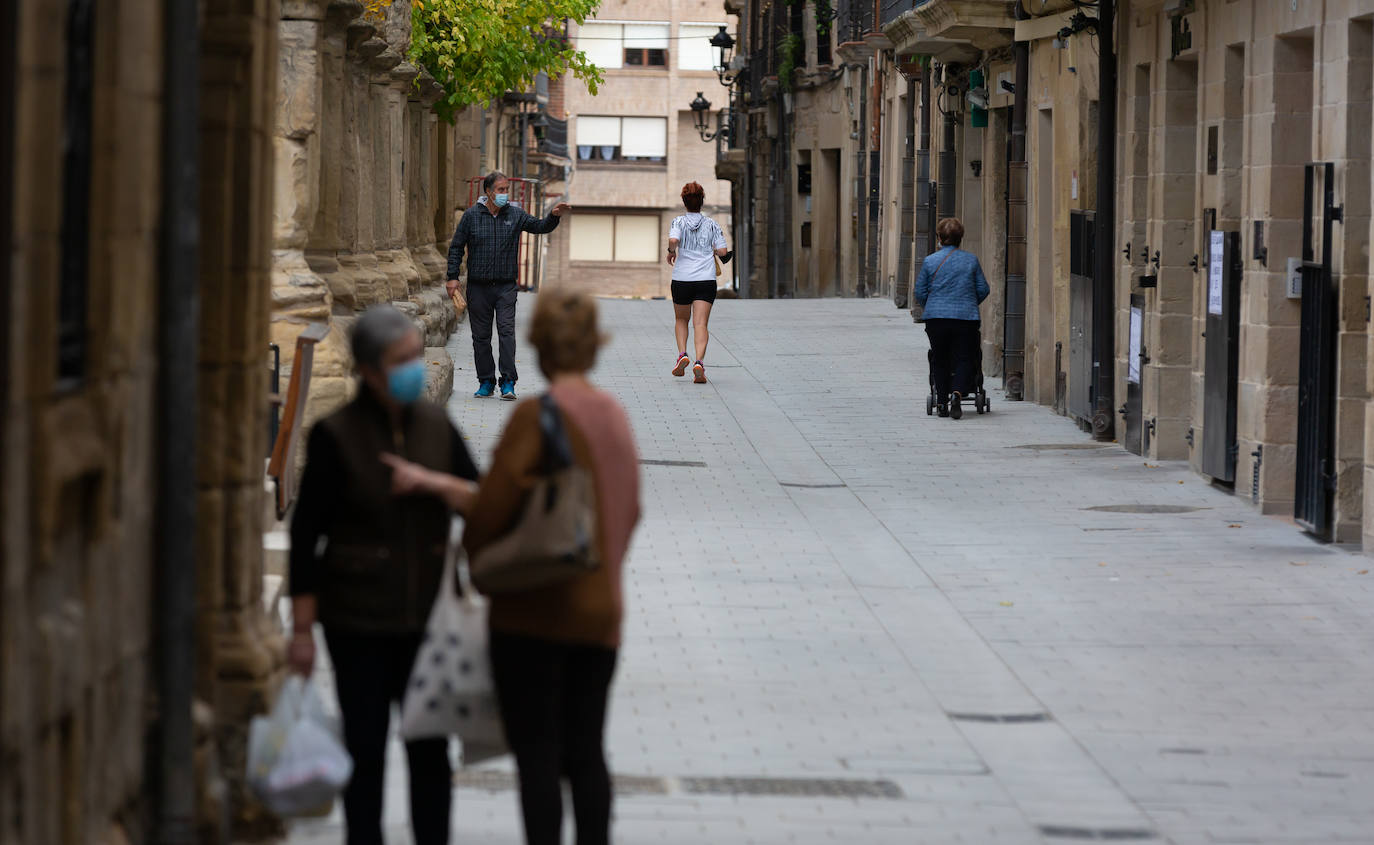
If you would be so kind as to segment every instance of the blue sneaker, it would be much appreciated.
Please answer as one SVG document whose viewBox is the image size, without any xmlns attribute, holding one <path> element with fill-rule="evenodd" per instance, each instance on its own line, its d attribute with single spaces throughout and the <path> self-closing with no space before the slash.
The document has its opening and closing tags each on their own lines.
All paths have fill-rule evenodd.
<svg viewBox="0 0 1374 845">
<path fill-rule="evenodd" d="M 494 394 L 496 385 L 494 381 L 490 380 L 483 380 L 480 384 L 479 388 L 474 394 L 474 398 L 491 398 Z"/>
<path fill-rule="evenodd" d="M 505 401 L 515 401 L 517 398 L 515 391 L 515 382 L 511 380 L 507 380 L 502 382 L 500 387 L 501 399 Z"/>
</svg>

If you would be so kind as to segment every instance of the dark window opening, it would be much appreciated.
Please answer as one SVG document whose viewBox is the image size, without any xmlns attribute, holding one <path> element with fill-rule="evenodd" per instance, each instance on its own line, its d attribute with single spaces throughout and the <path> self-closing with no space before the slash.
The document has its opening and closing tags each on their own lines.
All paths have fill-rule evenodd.
<svg viewBox="0 0 1374 845">
<path fill-rule="evenodd" d="M 659 48 L 625 48 L 624 65 L 632 67 L 667 67 L 667 50 Z"/>
<path fill-rule="evenodd" d="M 1213 125 L 1208 127 L 1207 136 L 1207 154 L 1206 171 L 1208 175 L 1216 175 L 1218 172 L 1218 154 L 1219 126 Z"/>
<path fill-rule="evenodd" d="M 807 59 L 803 35 L 804 29 L 803 8 L 805 4 L 801 2 L 795 2 L 789 5 L 789 35 L 795 35 L 800 43 L 799 48 L 795 51 L 794 66 L 800 68 L 807 66 Z"/>
<path fill-rule="evenodd" d="M 809 163 L 797 164 L 797 190 L 798 194 L 807 195 L 811 193 L 812 167 Z"/>
<path fill-rule="evenodd" d="M 58 381 L 67 382 L 84 378 L 87 369 L 90 224 L 90 201 L 92 174 L 93 84 L 93 53 L 94 49 L 93 0 L 71 0 L 68 4 L 62 154 L 61 255 L 58 280 Z"/>
</svg>

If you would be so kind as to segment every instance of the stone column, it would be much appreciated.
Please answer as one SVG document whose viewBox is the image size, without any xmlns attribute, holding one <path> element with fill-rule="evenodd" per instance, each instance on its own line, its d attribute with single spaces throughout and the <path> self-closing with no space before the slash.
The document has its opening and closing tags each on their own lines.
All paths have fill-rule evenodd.
<svg viewBox="0 0 1374 845">
<path fill-rule="evenodd" d="M 327 0 L 290 0 L 283 4 L 279 26 L 278 87 L 276 110 L 272 294 L 273 304 L 271 336 L 282 352 L 283 386 L 289 383 L 296 337 L 310 322 L 329 322 L 334 304 L 330 283 L 316 271 L 318 255 L 312 260 L 306 251 L 338 216 L 324 212 L 326 193 L 322 180 L 328 174 L 337 197 L 337 174 L 325 155 L 338 149 L 336 134 L 325 130 L 325 95 L 326 64 L 342 61 L 337 49 L 326 54 Z M 306 416 L 306 425 L 346 401 L 352 381 L 348 376 L 347 341 L 344 331 L 331 332 L 316 350 Z M 343 40 L 337 26 L 328 35 L 336 49 Z M 336 272 L 337 262 L 328 260 L 323 267 Z M 337 119 L 337 98 L 329 109 Z M 328 138 L 331 150 L 324 149 Z"/>
<path fill-rule="evenodd" d="M 216 748 L 228 786 L 236 835 L 274 831 L 278 823 L 259 813 L 243 787 L 248 720 L 268 707 L 283 665 L 284 643 L 262 608 L 263 467 L 267 444 L 267 401 L 264 368 L 271 312 L 273 227 L 273 154 L 276 120 L 278 5 L 268 0 L 209 0 L 202 31 L 201 280 L 202 315 L 200 349 L 198 543 L 198 588 L 199 695 L 213 706 Z"/>
</svg>

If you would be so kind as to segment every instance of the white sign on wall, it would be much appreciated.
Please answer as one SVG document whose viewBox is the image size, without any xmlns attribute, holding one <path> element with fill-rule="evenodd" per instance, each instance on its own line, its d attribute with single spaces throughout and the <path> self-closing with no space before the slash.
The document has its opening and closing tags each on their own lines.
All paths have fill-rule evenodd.
<svg viewBox="0 0 1374 845">
<path fill-rule="evenodd" d="M 1129 342 L 1128 351 L 1128 383 L 1141 384 L 1141 355 L 1143 320 L 1143 312 L 1139 306 L 1132 306 L 1130 310 Z"/>
<path fill-rule="evenodd" d="M 1224 245 L 1224 232 L 1214 230 L 1210 232 L 1208 304 L 1208 314 L 1220 316 L 1223 312 L 1223 301 Z"/>
</svg>

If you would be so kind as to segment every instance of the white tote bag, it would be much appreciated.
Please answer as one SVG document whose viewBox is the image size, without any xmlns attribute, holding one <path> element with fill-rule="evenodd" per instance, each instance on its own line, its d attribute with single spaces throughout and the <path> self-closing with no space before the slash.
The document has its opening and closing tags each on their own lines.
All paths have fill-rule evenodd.
<svg viewBox="0 0 1374 845">
<path fill-rule="evenodd" d="M 340 741 L 337 721 L 326 715 L 314 685 L 294 674 L 287 678 L 270 714 L 253 718 L 250 727 L 247 767 L 248 785 L 265 807 L 280 817 L 309 817 L 326 815 L 330 812 L 334 799 L 345 787 L 352 773 L 353 762 Z"/>
<path fill-rule="evenodd" d="M 439 590 L 427 623 L 426 634 L 417 654 L 402 707 L 401 734 L 407 740 L 457 735 L 461 741 L 463 765 L 470 765 L 508 753 L 494 688 L 488 651 L 487 602 L 475 593 L 469 581 L 466 558 L 459 544 L 451 543 Z M 455 570 L 462 588 L 461 597 L 454 589 Z"/>
</svg>

